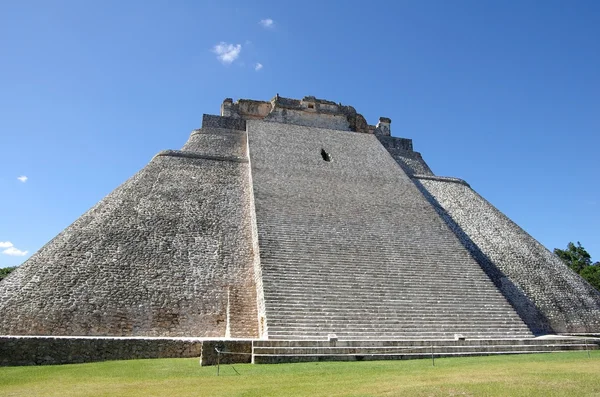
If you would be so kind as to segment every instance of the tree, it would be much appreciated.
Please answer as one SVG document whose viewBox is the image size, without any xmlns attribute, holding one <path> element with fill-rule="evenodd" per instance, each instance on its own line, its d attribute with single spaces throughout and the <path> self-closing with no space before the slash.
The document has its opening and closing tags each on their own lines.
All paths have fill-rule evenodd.
<svg viewBox="0 0 600 397">
<path fill-rule="evenodd" d="M 579 242 L 577 242 L 577 246 L 571 242 L 569 242 L 566 250 L 554 249 L 554 253 L 558 256 L 572 269 L 588 282 L 595 288 L 600 291 L 600 262 L 592 263 L 591 256 Z"/>
<path fill-rule="evenodd" d="M 15 267 L 10 267 L 0 268 L 0 281 L 7 277 L 12 271 L 16 269 L 16 265 Z"/>
<path fill-rule="evenodd" d="M 579 241 L 576 247 L 572 242 L 568 242 L 567 250 L 563 250 L 555 248 L 554 253 L 558 256 L 572 269 L 579 274 L 587 267 L 592 265 L 591 257 L 589 253 L 583 247 Z"/>
<path fill-rule="evenodd" d="M 595 264 L 584 268 L 580 274 L 583 278 L 587 281 L 595 288 L 600 291 L 600 262 L 596 262 Z"/>
</svg>

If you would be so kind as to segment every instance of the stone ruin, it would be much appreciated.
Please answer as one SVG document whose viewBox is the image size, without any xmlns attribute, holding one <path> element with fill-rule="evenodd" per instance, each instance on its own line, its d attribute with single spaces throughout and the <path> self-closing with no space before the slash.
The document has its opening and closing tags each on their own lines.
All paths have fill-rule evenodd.
<svg viewBox="0 0 600 397">
<path fill-rule="evenodd" d="M 224 99 L 220 116 L 203 115 L 202 128 L 193 131 L 182 149 L 161 151 L 149 163 L 44 246 L 0 284 L 0 335 L 22 336 L 238 338 L 272 340 L 453 340 L 457 334 L 463 339 L 524 339 L 545 334 L 600 333 L 600 293 L 477 193 L 463 179 L 435 176 L 409 139 L 391 136 L 391 119 L 383 117 L 373 127 L 352 107 L 309 96 L 298 100 L 276 96 L 269 101 Z"/>
</svg>

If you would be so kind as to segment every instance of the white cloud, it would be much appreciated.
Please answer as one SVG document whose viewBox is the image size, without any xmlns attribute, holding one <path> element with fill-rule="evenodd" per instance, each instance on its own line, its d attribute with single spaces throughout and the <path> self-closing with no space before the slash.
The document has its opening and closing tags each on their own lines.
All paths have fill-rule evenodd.
<svg viewBox="0 0 600 397">
<path fill-rule="evenodd" d="M 9 241 L 3 241 L 5 242 L 0 241 L 0 248 L 4 248 L 4 250 L 0 252 L 5 255 L 16 256 L 24 256 L 29 252 L 27 251 L 23 251 L 18 249 Z"/>
<path fill-rule="evenodd" d="M 25 183 L 28 179 L 28 177 L 23 175 L 24 176 L 19 176 L 17 179 L 22 182 Z"/>
<path fill-rule="evenodd" d="M 260 25 L 266 28 L 270 28 L 274 27 L 274 22 L 272 19 L 268 18 L 266 19 L 264 19 L 259 22 Z"/>
<path fill-rule="evenodd" d="M 262 69 L 263 67 L 264 66 L 260 63 L 256 63 L 255 66 L 255 71 L 258 71 Z"/>
<path fill-rule="evenodd" d="M 22 251 L 12 246 L 2 251 L 2 254 L 13 256 L 23 256 L 27 255 L 28 251 Z"/>
<path fill-rule="evenodd" d="M 238 58 L 242 48 L 240 44 L 235 45 L 226 43 L 225 42 L 221 42 L 214 46 L 212 52 L 216 54 L 218 59 L 224 64 L 231 64 L 234 60 Z"/>
</svg>

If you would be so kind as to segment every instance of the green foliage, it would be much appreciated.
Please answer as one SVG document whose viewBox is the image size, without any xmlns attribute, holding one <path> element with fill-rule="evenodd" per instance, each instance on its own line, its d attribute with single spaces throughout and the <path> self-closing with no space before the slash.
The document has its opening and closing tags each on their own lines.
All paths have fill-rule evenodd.
<svg viewBox="0 0 600 397">
<path fill-rule="evenodd" d="M 579 242 L 577 242 L 577 246 L 571 242 L 569 242 L 566 250 L 554 249 L 554 253 L 558 256 L 572 269 L 579 274 L 595 288 L 600 291 L 600 262 L 592 263 L 591 256 Z"/>
<path fill-rule="evenodd" d="M 16 265 L 15 267 L 10 267 L 0 268 L 0 281 L 7 277 L 12 271 L 16 269 Z"/>
<path fill-rule="evenodd" d="M 594 265 L 584 268 L 579 274 L 587 281 L 595 288 L 600 291 L 600 263 L 596 262 Z"/>
<path fill-rule="evenodd" d="M 581 271 L 592 264 L 590 255 L 581 244 L 582 243 L 578 242 L 576 247 L 572 242 L 568 242 L 567 250 L 554 249 L 554 253 L 558 256 L 577 273 L 581 273 Z"/>
</svg>

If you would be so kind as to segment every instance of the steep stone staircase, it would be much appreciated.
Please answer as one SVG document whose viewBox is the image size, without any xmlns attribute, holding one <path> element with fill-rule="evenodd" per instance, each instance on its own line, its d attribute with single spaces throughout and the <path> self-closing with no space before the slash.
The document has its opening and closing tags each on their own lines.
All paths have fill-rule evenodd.
<svg viewBox="0 0 600 397">
<path fill-rule="evenodd" d="M 516 313 L 481 270 L 476 266 L 465 266 L 464 259 L 447 257 L 435 264 L 428 261 L 426 267 L 406 266 L 405 262 L 425 263 L 414 255 L 393 260 L 398 254 L 393 244 L 355 244 L 337 252 L 334 241 L 315 238 L 294 236 L 293 229 L 298 230 L 303 220 L 287 216 L 285 222 L 277 223 L 272 215 L 270 226 L 278 236 L 277 241 L 270 241 L 264 236 L 262 243 L 263 270 L 263 285 L 267 311 L 268 337 L 272 339 L 326 339 L 330 333 L 344 340 L 385 339 L 452 339 L 456 333 L 468 338 L 525 338 L 533 336 Z M 281 236 L 291 236 L 283 242 Z M 326 224 L 336 223 L 331 219 Z"/>
<path fill-rule="evenodd" d="M 453 339 L 456 333 L 468 338 L 529 338 L 533 334 L 444 222 L 373 135 L 313 129 L 275 123 L 251 122 L 248 132 L 267 324 L 268 339 L 327 339 L 329 334 L 335 334 L 340 340 Z M 323 159 L 321 151 L 331 154 L 331 162 Z"/>
<path fill-rule="evenodd" d="M 401 360 L 409 359 L 472 356 L 511 354 L 542 353 L 573 351 L 581 351 L 598 350 L 598 340 L 591 340 L 570 338 L 560 339 L 535 339 L 494 339 L 460 340 L 456 341 L 448 340 L 412 341 L 408 340 L 366 341 L 292 341 L 271 340 L 254 341 L 252 349 L 252 362 L 258 364 L 325 361 Z"/>
</svg>

